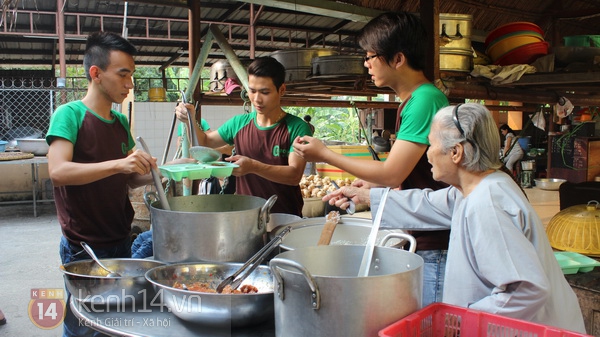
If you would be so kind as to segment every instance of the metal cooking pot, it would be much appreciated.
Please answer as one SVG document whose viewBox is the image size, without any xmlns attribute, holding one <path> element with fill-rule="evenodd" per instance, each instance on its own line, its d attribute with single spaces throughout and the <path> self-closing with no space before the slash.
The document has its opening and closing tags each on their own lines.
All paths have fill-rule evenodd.
<svg viewBox="0 0 600 337">
<path fill-rule="evenodd" d="M 224 84 L 229 77 L 239 83 L 239 79 L 233 68 L 227 60 L 218 60 L 211 66 L 210 71 L 210 91 L 220 91 L 224 89 Z M 252 60 L 242 59 L 240 61 L 243 66 L 246 67 L 252 62 Z"/>
<path fill-rule="evenodd" d="M 232 326 L 236 327 L 256 324 L 273 318 L 273 278 L 269 268 L 261 265 L 246 278 L 242 284 L 248 284 L 258 288 L 259 292 L 255 294 L 233 294 L 203 293 L 184 290 L 172 287 L 176 280 L 189 286 L 195 282 L 207 283 L 214 288 L 224 279 L 238 270 L 243 265 L 240 263 L 220 263 L 216 264 L 177 264 L 154 268 L 148 271 L 144 277 L 153 285 L 161 300 L 169 309 L 175 315 L 183 320 L 195 323 L 216 326 Z"/>
<path fill-rule="evenodd" d="M 350 76 L 359 76 L 368 74 L 367 68 L 363 66 L 364 60 L 363 56 L 349 55 L 331 55 L 329 56 L 322 56 L 313 58 L 311 62 L 312 66 L 312 77 L 327 77 Z"/>
<path fill-rule="evenodd" d="M 325 216 L 317 218 L 312 218 L 292 223 L 292 230 L 284 239 L 280 245 L 280 250 L 292 250 L 317 245 L 320 236 L 326 220 Z M 347 216 L 341 216 L 340 220 L 333 234 L 330 245 L 365 245 L 371 230 L 372 224 L 372 220 L 370 219 Z M 385 229 L 380 229 L 377 236 L 377 243 L 382 242 L 384 237 L 392 233 L 403 233 L 403 231 L 398 229 L 391 230 Z M 270 233 L 271 238 L 276 235 L 286 226 L 281 226 Z M 401 240 L 390 239 L 388 244 L 393 245 L 401 243 Z"/>
<path fill-rule="evenodd" d="M 271 53 L 271 56 L 281 63 L 286 68 L 286 82 L 301 80 L 307 79 L 311 72 L 311 62 L 314 57 L 333 55 L 338 55 L 337 51 L 331 49 L 321 48 L 300 48 L 298 49 L 278 50 Z"/>
<path fill-rule="evenodd" d="M 388 139 L 386 139 L 380 136 L 374 136 L 372 140 L 373 145 L 376 152 L 389 152 L 391 149 L 391 145 Z"/>
<path fill-rule="evenodd" d="M 202 195 L 175 197 L 167 197 L 171 211 L 162 209 L 160 202 L 151 200 L 157 200 L 156 193 L 148 192 L 143 196 L 146 204 L 150 210 L 153 233 L 153 241 L 154 259 L 168 263 L 205 261 L 210 262 L 245 262 L 264 246 L 268 213 L 278 198 L 274 195 L 267 201 L 259 197 L 240 195 Z"/>
<path fill-rule="evenodd" d="M 270 261 L 270 267 L 275 279 L 275 324 L 276 336 L 377 336 L 378 331 L 388 325 L 420 309 L 422 305 L 422 295 L 423 261 L 421 257 L 411 252 L 385 247 L 374 247 L 373 262 L 368 277 L 357 277 L 365 246 L 312 246 L 281 253 Z M 404 234 L 390 234 L 396 236 L 400 235 L 414 242 L 414 238 Z"/>
<path fill-rule="evenodd" d="M 149 270 L 155 267 L 165 265 L 161 262 L 143 259 L 123 259 L 101 259 L 101 262 L 111 269 L 121 274 L 121 277 L 106 277 L 107 272 L 100 267 L 92 260 L 83 260 L 70 262 L 60 266 L 60 270 L 63 274 L 66 286 L 70 293 L 78 302 L 85 303 L 116 305 L 132 305 L 136 303 L 143 303 L 152 300 L 155 294 L 153 288 L 150 283 L 146 281 L 144 274 Z"/>
</svg>

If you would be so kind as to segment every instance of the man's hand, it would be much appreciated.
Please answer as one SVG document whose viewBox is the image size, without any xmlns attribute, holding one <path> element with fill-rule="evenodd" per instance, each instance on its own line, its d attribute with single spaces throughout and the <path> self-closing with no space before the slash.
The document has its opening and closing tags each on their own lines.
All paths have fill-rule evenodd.
<svg viewBox="0 0 600 337">
<path fill-rule="evenodd" d="M 309 136 L 304 136 L 302 137 L 298 137 L 294 140 L 293 145 L 294 149 L 294 153 L 304 158 L 308 162 L 316 162 L 325 161 L 325 154 L 329 149 L 319 139 Z"/>
</svg>

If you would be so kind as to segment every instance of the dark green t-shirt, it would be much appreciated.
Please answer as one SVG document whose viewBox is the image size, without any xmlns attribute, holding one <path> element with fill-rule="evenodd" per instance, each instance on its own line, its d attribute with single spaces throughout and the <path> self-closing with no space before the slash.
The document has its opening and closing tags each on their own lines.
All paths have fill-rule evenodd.
<svg viewBox="0 0 600 337">
<path fill-rule="evenodd" d="M 128 195 L 128 174 L 116 174 L 85 185 L 74 185 L 54 187 L 54 195 L 58 218 L 64 235 L 71 243 L 78 244 L 81 240 L 98 247 L 109 247 L 124 241 L 129 235 L 134 214 Z M 73 143 L 73 163 L 95 163 L 124 158 L 135 145 L 129 129 L 127 118 L 117 111 L 111 111 L 112 120 L 104 119 L 89 109 L 80 101 L 74 101 L 59 107 L 52 116 L 46 138 L 49 145 L 57 138 L 65 139 Z"/>
<path fill-rule="evenodd" d="M 289 156 L 293 150 L 293 140 L 299 136 L 312 135 L 309 125 L 298 117 L 288 114 L 277 124 L 264 128 L 257 125 L 255 112 L 235 116 L 222 125 L 218 130 L 219 134 L 225 142 L 231 145 L 235 145 L 236 154 L 248 157 L 270 165 L 289 165 Z M 240 177 L 236 177 L 236 194 L 250 195 L 267 199 L 276 194 L 278 199 L 270 211 L 274 213 L 284 213 L 302 216 L 303 201 L 299 185 L 291 186 L 274 182 L 254 174 L 250 174 Z"/>
</svg>

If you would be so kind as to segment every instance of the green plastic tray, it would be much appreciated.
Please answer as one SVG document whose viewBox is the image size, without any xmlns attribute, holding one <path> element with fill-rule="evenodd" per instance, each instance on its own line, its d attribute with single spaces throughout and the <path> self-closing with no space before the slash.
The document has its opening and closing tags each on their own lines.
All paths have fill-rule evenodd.
<svg viewBox="0 0 600 337">
<path fill-rule="evenodd" d="M 589 272 L 593 270 L 596 266 L 600 266 L 600 262 L 593 259 L 584 255 L 574 252 L 554 252 L 555 256 L 564 274 L 574 274 L 580 272 Z"/>
<path fill-rule="evenodd" d="M 215 162 L 205 163 L 206 167 L 211 169 L 211 175 L 218 178 L 224 178 L 231 175 L 232 172 L 234 168 L 239 167 L 239 165 L 227 162 L 219 161 Z"/>
<path fill-rule="evenodd" d="M 176 164 L 174 165 L 167 165 L 159 166 L 159 170 L 163 176 L 176 181 L 180 181 L 184 178 L 188 178 L 194 180 L 209 178 L 211 174 L 212 169 L 207 167 L 202 164 Z"/>
</svg>

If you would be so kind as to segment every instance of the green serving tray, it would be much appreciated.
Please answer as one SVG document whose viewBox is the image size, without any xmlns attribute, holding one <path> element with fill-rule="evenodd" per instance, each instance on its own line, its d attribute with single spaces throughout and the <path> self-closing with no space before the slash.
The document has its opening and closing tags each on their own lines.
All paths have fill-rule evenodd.
<svg viewBox="0 0 600 337">
<path fill-rule="evenodd" d="M 564 274 L 574 274 L 580 272 L 589 272 L 593 270 L 596 266 L 600 266 L 600 262 L 584 255 L 574 252 L 554 252 L 555 256 Z"/>
<path fill-rule="evenodd" d="M 173 165 L 167 165 L 159 166 L 159 170 L 163 176 L 176 181 L 180 181 L 184 178 L 187 178 L 193 180 L 205 179 L 210 177 L 212 169 L 207 167 L 202 164 L 175 164 Z"/>
</svg>

